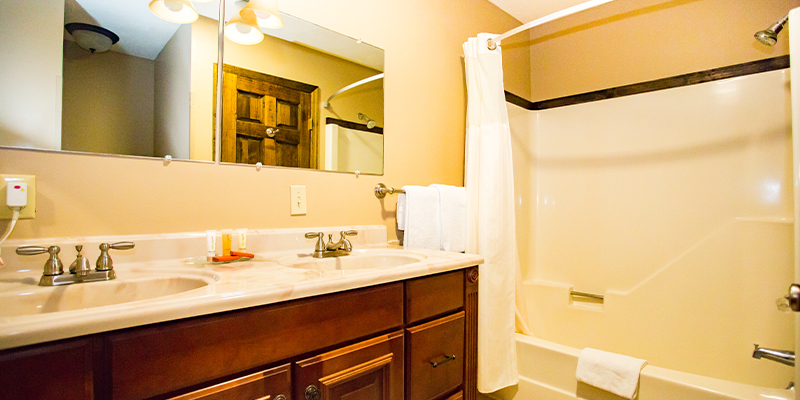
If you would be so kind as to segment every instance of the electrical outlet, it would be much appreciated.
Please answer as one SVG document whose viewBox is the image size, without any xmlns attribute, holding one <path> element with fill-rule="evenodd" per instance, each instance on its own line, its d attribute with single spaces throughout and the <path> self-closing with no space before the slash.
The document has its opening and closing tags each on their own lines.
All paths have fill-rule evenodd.
<svg viewBox="0 0 800 400">
<path fill-rule="evenodd" d="M 29 175 L 8 175 L 0 174 L 0 219 L 11 219 L 12 215 L 12 210 L 6 206 L 7 187 L 11 184 L 16 183 L 27 183 L 27 205 L 20 212 L 19 219 L 31 219 L 35 218 L 36 202 L 36 193 L 35 176 Z"/>
<path fill-rule="evenodd" d="M 291 215 L 306 215 L 306 186 L 290 186 L 290 193 Z"/>
</svg>

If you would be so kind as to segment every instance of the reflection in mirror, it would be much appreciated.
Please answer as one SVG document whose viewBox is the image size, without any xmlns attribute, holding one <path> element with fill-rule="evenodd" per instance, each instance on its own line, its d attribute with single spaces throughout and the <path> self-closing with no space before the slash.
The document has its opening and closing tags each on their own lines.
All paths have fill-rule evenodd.
<svg viewBox="0 0 800 400">
<path fill-rule="evenodd" d="M 226 162 L 270 165 L 375 174 L 383 174 L 383 50 L 362 42 L 285 14 L 281 14 L 283 25 L 277 29 L 267 27 L 247 9 L 254 8 L 255 1 L 230 1 L 226 2 L 226 15 L 232 19 L 227 23 L 223 72 L 222 109 L 221 160 Z M 216 92 L 215 81 L 209 76 L 202 91 L 192 91 L 199 95 L 207 90 Z M 210 141 L 206 149 L 212 157 L 216 145 Z M 199 133 L 202 137 L 214 138 L 209 123 L 207 133 Z"/>
<path fill-rule="evenodd" d="M 177 159 L 212 160 L 195 151 L 190 140 L 191 127 L 196 124 L 211 124 L 212 99 L 191 99 L 191 82 L 201 74 L 209 76 L 213 73 L 213 60 L 205 68 L 194 69 L 195 58 L 217 59 L 216 33 L 210 38 L 198 37 L 194 27 L 197 22 L 218 19 L 219 1 L 162 0 L 153 2 L 122 0 L 43 0 L 38 1 L 5 1 L 0 7 L 0 18 L 7 29 L 0 30 L 0 49 L 6 61 L 0 67 L 0 145 L 45 149 L 161 157 L 169 155 Z"/>
</svg>

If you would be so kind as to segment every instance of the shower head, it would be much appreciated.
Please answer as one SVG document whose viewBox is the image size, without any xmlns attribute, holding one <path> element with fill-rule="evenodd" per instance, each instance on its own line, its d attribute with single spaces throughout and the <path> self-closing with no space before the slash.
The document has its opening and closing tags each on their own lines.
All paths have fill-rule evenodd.
<svg viewBox="0 0 800 400">
<path fill-rule="evenodd" d="M 376 122 L 362 113 L 359 113 L 358 115 L 358 119 L 361 120 L 366 120 L 367 122 L 367 128 L 370 129 L 374 128 L 376 126 Z"/>
<path fill-rule="evenodd" d="M 754 36 L 760 43 L 770 46 L 774 46 L 777 42 L 777 37 L 778 33 L 782 30 L 784 26 L 788 21 L 788 15 L 778 22 L 768 28 L 768 29 L 757 32 Z"/>
</svg>

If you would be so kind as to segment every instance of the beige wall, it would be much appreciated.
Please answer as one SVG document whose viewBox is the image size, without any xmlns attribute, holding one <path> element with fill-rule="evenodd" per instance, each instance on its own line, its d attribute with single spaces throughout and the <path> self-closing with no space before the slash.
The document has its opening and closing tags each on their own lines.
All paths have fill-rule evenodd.
<svg viewBox="0 0 800 400">
<path fill-rule="evenodd" d="M 154 156 L 161 157 L 170 154 L 173 158 L 190 159 L 191 75 L 191 43 L 192 25 L 182 25 L 175 33 L 170 40 L 155 59 L 155 68 L 154 85 L 155 89 L 154 108 Z"/>
<path fill-rule="evenodd" d="M 64 0 L 31 0 L 27 1 L 0 1 L 0 52 L 3 60 L 0 64 L 0 146 L 12 145 L 48 149 L 61 149 L 61 109 L 62 43 L 64 35 Z"/>
<path fill-rule="evenodd" d="M 154 73 L 155 63 L 151 60 L 111 51 L 92 54 L 81 48 L 74 42 L 65 40 L 63 67 L 63 112 L 61 149 L 68 150 L 100 153 L 153 156 L 154 87 Z"/>
<path fill-rule="evenodd" d="M 231 227 L 270 228 L 324 226 L 354 224 L 387 224 L 394 238 L 396 197 L 378 201 L 371 192 L 375 184 L 381 182 L 391 185 L 463 184 L 465 98 L 462 42 L 482 31 L 503 32 L 517 26 L 518 22 L 485 0 L 467 0 L 454 7 L 451 0 L 390 0 L 379 2 L 368 0 L 329 1 L 306 0 L 280 3 L 287 13 L 379 46 L 386 51 L 385 108 L 386 149 L 386 175 L 381 177 L 279 168 L 265 168 L 258 172 L 251 166 L 222 166 L 193 162 L 175 162 L 165 167 L 160 160 L 141 160 L 0 149 L 0 172 L 37 175 L 37 219 L 20 221 L 12 237 L 16 238 L 193 231 Z M 308 215 L 293 217 L 289 216 L 289 185 L 307 185 Z M 529 76 L 506 72 L 507 88 L 523 87 Z M 517 66 L 527 62 L 527 48 L 513 60 L 513 49 L 505 52 Z M 210 110 L 206 123 L 211 124 Z"/>
<path fill-rule="evenodd" d="M 752 37 L 755 32 L 765 29 L 787 14 L 790 9 L 800 6 L 800 0 L 617 0 L 612 3 L 530 30 L 531 80 L 531 101 L 538 101 L 672 76 L 788 54 L 788 36 L 786 32 L 780 33 L 778 44 L 774 47 L 763 46 Z"/>
</svg>

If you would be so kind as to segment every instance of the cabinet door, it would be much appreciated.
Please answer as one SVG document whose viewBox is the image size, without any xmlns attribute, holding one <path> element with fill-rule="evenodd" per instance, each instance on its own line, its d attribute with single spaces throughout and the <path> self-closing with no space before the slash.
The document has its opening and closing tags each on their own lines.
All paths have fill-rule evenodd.
<svg viewBox="0 0 800 400">
<path fill-rule="evenodd" d="M 408 400 L 428 400 L 438 398 L 459 388 L 464 380 L 464 329 L 465 315 L 463 311 L 455 314 L 407 329 L 407 338 L 406 392 Z"/>
<path fill-rule="evenodd" d="M 62 341 L 56 343 L 0 352 L 0 397 L 4 400 L 29 399 L 89 400 L 94 398 L 93 379 L 92 341 L 88 338 Z"/>
<path fill-rule="evenodd" d="M 403 362 L 404 358 L 403 339 L 403 331 L 385 335 L 300 361 L 295 365 L 295 399 L 320 400 L 403 400 Z"/>
<path fill-rule="evenodd" d="M 169 400 L 291 400 L 291 370 L 290 365 L 286 364 L 216 385 L 173 398 Z"/>
</svg>

